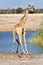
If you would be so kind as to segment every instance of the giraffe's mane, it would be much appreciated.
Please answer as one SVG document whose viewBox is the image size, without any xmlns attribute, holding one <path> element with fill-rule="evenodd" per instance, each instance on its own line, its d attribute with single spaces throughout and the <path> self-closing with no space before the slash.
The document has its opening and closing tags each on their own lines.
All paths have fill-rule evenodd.
<svg viewBox="0 0 43 65">
<path fill-rule="evenodd" d="M 23 20 L 25 16 L 24 14 L 24 16 L 19 20 Z"/>
</svg>

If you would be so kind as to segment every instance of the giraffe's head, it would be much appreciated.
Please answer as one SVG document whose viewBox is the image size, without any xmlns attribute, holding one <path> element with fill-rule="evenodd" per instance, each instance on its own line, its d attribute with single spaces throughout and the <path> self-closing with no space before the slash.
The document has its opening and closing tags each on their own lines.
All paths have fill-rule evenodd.
<svg viewBox="0 0 43 65">
<path fill-rule="evenodd" d="M 30 11 L 33 11 L 33 9 L 31 5 L 28 5 L 28 7 L 26 9 Z"/>
</svg>

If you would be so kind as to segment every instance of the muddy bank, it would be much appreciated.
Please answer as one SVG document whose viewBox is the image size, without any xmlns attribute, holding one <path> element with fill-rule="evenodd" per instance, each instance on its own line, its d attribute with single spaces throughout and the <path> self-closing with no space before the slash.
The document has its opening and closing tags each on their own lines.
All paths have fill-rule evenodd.
<svg viewBox="0 0 43 65">
<path fill-rule="evenodd" d="M 43 60 L 43 54 L 22 54 L 10 53 L 0 53 L 0 60 L 3 59 L 8 59 L 12 60 L 10 59 L 17 60 L 22 60 L 20 61 L 26 60 L 39 59 L 41 59 L 42 58 Z"/>
</svg>

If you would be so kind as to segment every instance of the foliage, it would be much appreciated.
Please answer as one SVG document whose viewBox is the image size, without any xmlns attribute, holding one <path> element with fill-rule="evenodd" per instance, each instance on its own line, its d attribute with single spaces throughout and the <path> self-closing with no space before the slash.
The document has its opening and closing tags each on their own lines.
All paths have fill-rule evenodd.
<svg viewBox="0 0 43 65">
<path fill-rule="evenodd" d="M 11 8 L 13 9 L 7 8 L 9 9 L 0 9 L 0 14 L 9 14 L 20 13 L 24 13 L 25 11 L 25 9 L 23 9 L 20 7 L 16 8 L 18 9 Z M 41 9 L 35 9 L 34 5 L 29 5 L 29 13 L 43 13 L 43 8 Z"/>
<path fill-rule="evenodd" d="M 19 7 L 19 8 L 16 9 L 16 13 L 22 13 L 23 11 L 23 9 Z"/>
<path fill-rule="evenodd" d="M 43 20 L 40 25 L 43 26 Z"/>
<path fill-rule="evenodd" d="M 10 9 L 8 8 L 6 12 L 6 14 L 11 14 L 15 13 L 15 9 Z"/>
<path fill-rule="evenodd" d="M 41 9 L 35 9 L 35 13 L 43 13 L 43 8 Z"/>
<path fill-rule="evenodd" d="M 30 40 L 31 43 L 34 43 L 39 45 L 43 45 L 43 29 L 38 29 L 40 30 L 37 30 Z"/>
<path fill-rule="evenodd" d="M 2 9 L 0 10 L 0 14 L 11 14 L 15 13 L 15 9 L 11 9 L 10 8 L 6 9 Z"/>
</svg>

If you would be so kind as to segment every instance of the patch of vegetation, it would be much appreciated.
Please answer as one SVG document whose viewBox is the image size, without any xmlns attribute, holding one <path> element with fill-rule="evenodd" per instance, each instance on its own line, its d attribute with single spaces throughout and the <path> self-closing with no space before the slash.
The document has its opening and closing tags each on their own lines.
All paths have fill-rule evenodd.
<svg viewBox="0 0 43 65">
<path fill-rule="evenodd" d="M 43 25 L 43 21 L 42 21 L 40 25 Z"/>
<path fill-rule="evenodd" d="M 16 10 L 16 14 L 17 12 L 18 14 L 23 12 L 23 9 L 20 7 L 19 6 Z"/>
<path fill-rule="evenodd" d="M 27 9 L 23 9 L 20 7 L 16 8 L 18 9 L 13 8 L 1 9 L 0 10 L 0 14 L 12 14 L 19 13 L 17 14 L 21 13 L 25 13 L 25 10 Z M 41 9 L 37 9 L 33 6 L 35 5 L 29 5 L 29 11 L 30 15 L 32 13 L 43 13 L 43 8 Z"/>
<path fill-rule="evenodd" d="M 29 41 L 34 44 L 41 45 L 43 45 L 43 29 L 38 29 L 40 30 L 37 30 Z"/>
</svg>

